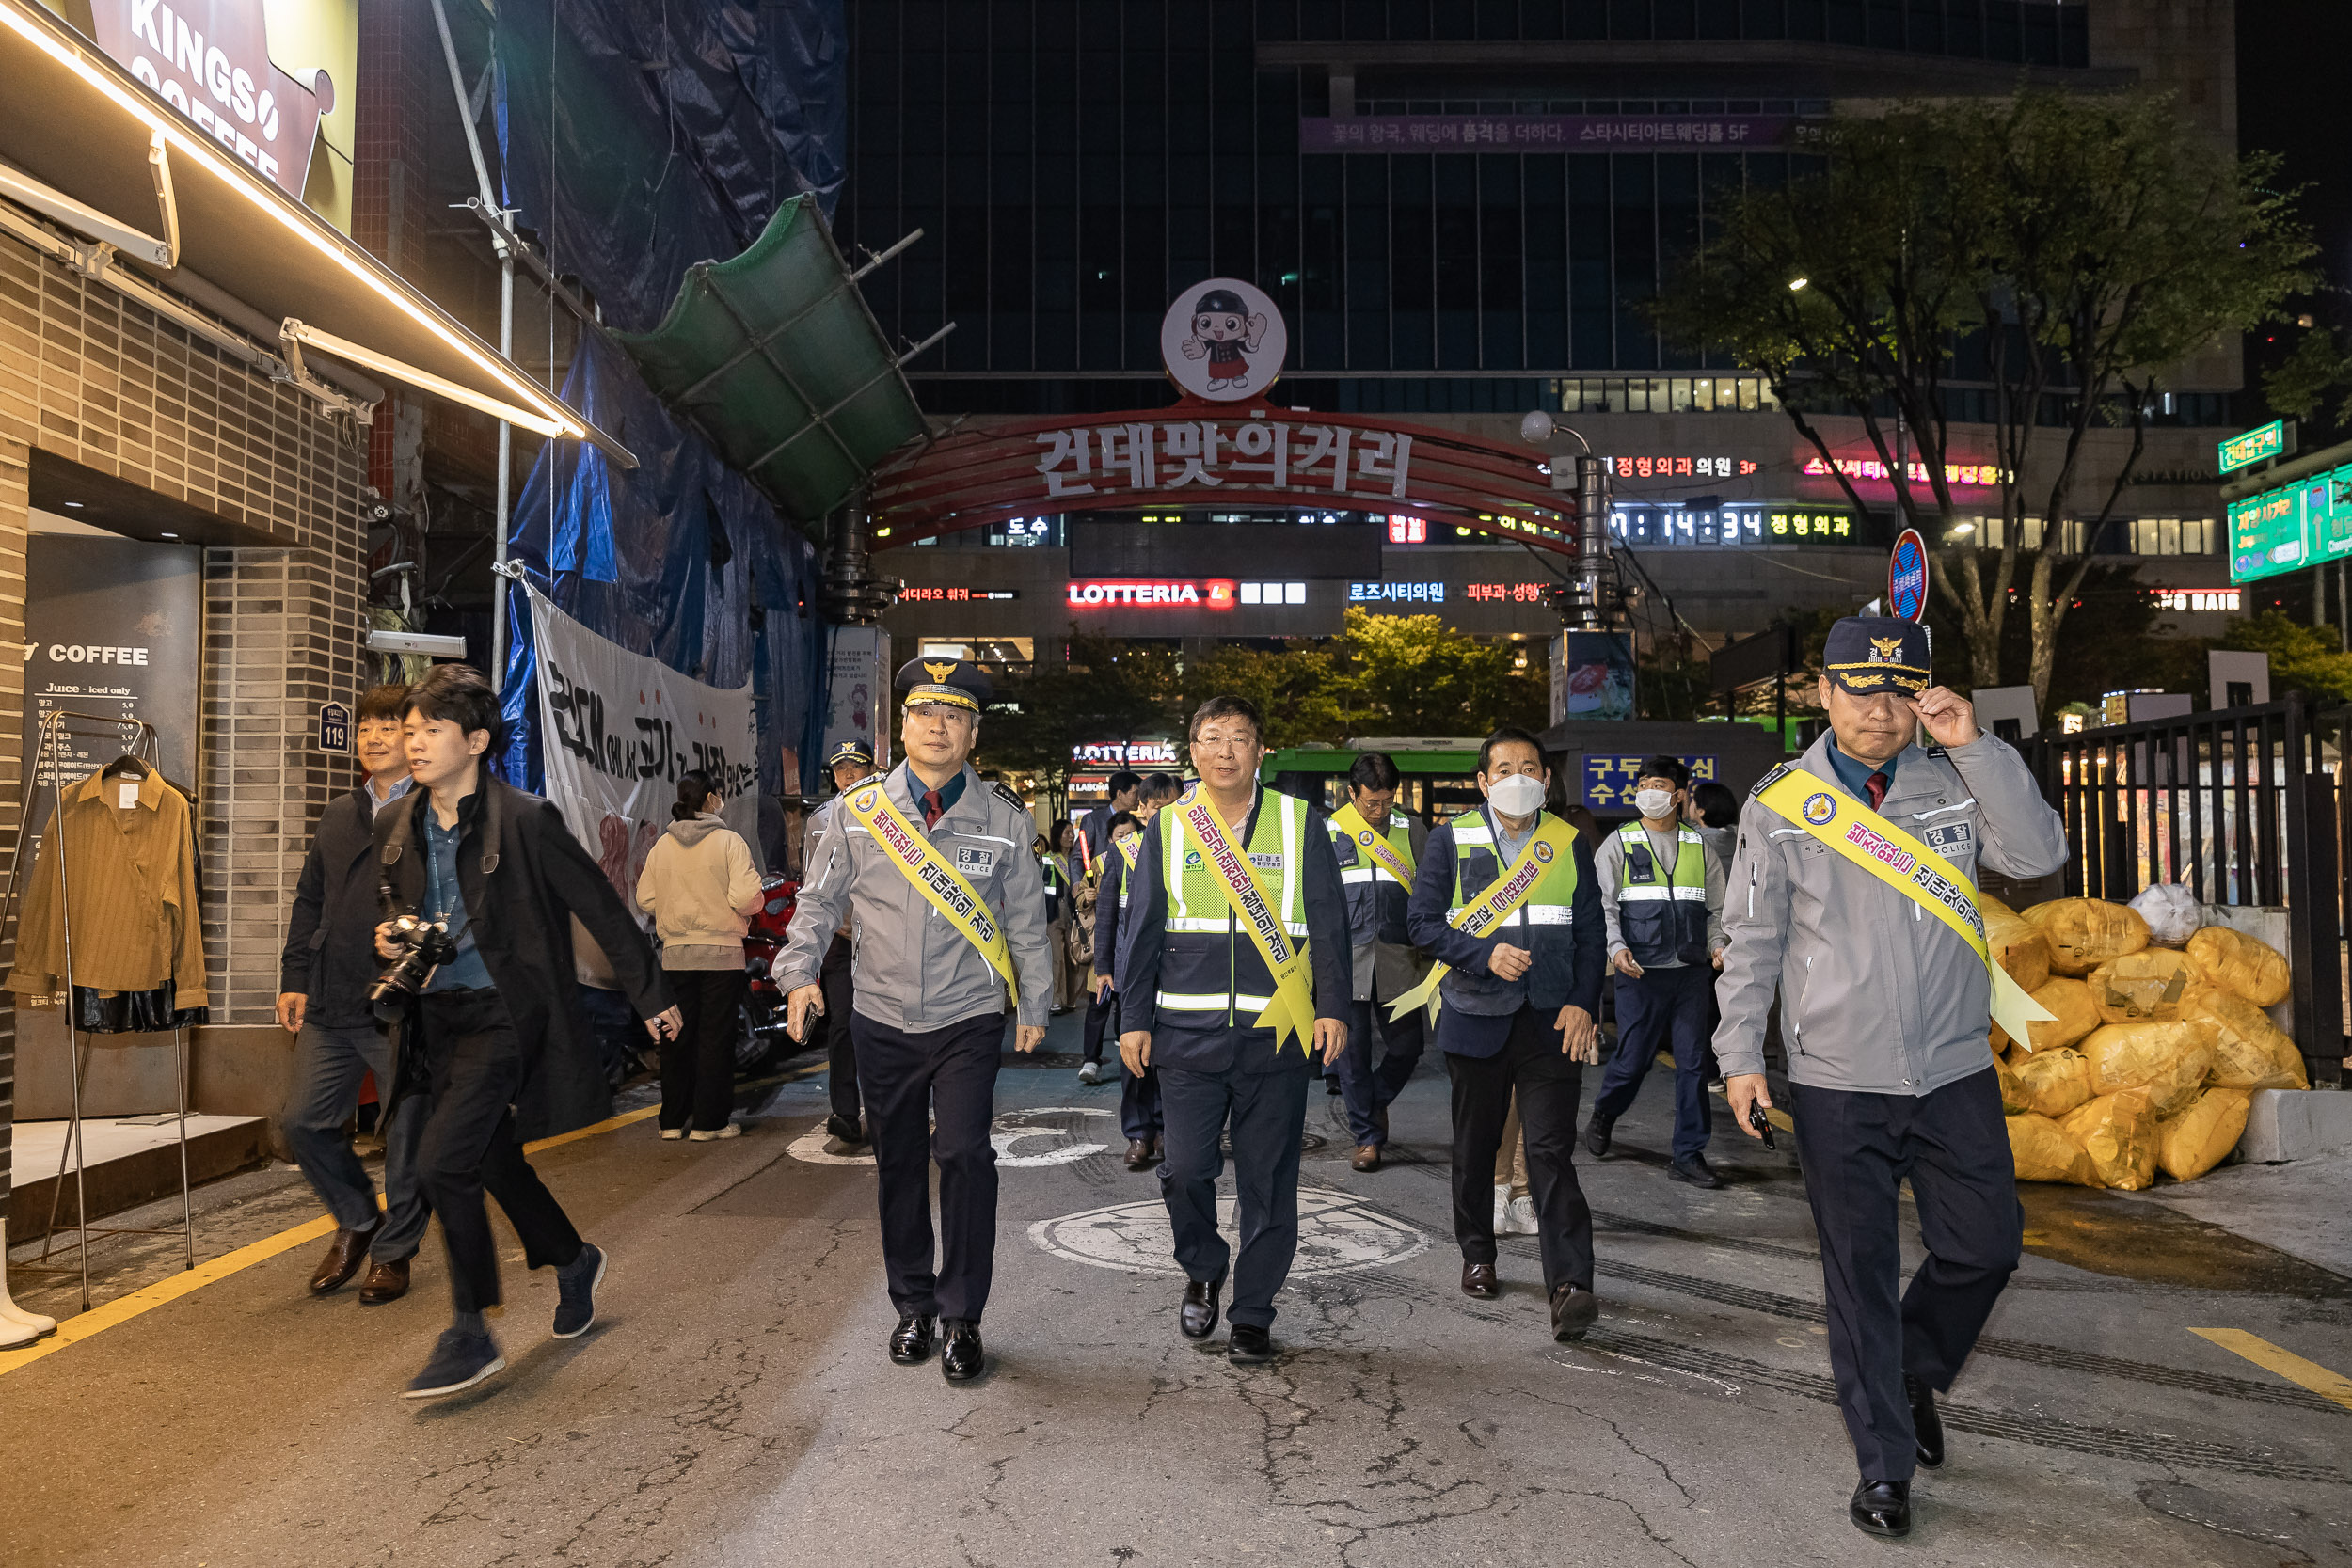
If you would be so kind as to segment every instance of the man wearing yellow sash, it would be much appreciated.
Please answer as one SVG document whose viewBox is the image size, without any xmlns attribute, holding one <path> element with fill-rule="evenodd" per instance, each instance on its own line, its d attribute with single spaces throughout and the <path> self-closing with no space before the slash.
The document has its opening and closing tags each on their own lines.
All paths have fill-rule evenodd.
<svg viewBox="0 0 2352 1568">
<path fill-rule="evenodd" d="M 1131 1076 L 1156 1068 L 1164 1129 L 1160 1183 L 1172 1226 L 1174 1257 L 1188 1278 L 1178 1324 L 1185 1338 L 1205 1339 L 1215 1329 L 1229 1262 L 1233 1278 L 1229 1358 L 1242 1364 L 1273 1357 L 1274 1298 L 1286 1277 L 1297 1243 L 1297 1182 L 1311 1058 L 1330 1061 L 1345 1048 L 1350 1006 L 1348 916 L 1324 815 L 1295 797 L 1261 789 L 1255 780 L 1264 754 L 1260 711 L 1245 697 L 1218 696 L 1202 703 L 1190 721 L 1190 752 L 1200 784 L 1158 813 L 1131 872 L 1115 973 L 1123 1066 Z M 1216 1183 L 1225 1136 L 1232 1148 L 1240 1243 L 1237 1254 L 1218 1233 Z"/>
<path fill-rule="evenodd" d="M 1052 981 L 1042 882 L 1031 847 L 1034 821 L 1016 795 L 981 783 L 968 764 L 991 683 L 977 665 L 956 659 L 918 659 L 902 668 L 904 764 L 844 791 L 807 868 L 787 945 L 772 968 L 787 997 L 787 1031 L 798 1040 L 824 1005 L 818 978 L 824 946 L 846 914 L 855 911 L 853 1046 L 868 1135 L 876 1157 L 887 1288 L 900 1316 L 888 1351 L 902 1365 L 929 1358 L 936 1323 L 944 1333 L 942 1370 L 951 1383 L 977 1377 L 984 1365 L 978 1324 L 992 1281 L 998 1180 L 990 1127 L 1009 995 L 1018 1001 L 1017 1051 L 1031 1052 L 1042 1040 Z M 932 1160 L 939 1165 L 940 1214 L 936 1268 L 929 1178 Z"/>
<path fill-rule="evenodd" d="M 1496 1158 L 1515 1092 L 1522 1128 L 1551 1331 L 1560 1341 L 1581 1338 L 1596 1319 L 1592 1217 L 1572 1164 L 1582 1066 L 1598 1062 L 1597 1012 L 1605 964 L 1605 927 L 1591 845 L 1564 820 L 1543 810 L 1551 775 L 1538 741 L 1523 730 L 1502 727 L 1483 743 L 1477 780 L 1486 803 L 1434 832 L 1419 864 L 1406 919 L 1411 941 L 1439 961 L 1437 1038 L 1452 1077 L 1454 1212 L 1464 1293 L 1486 1300 L 1499 1295 L 1493 1203 Z M 1400 1005 L 1419 1004 L 1418 990 Z"/>
<path fill-rule="evenodd" d="M 1424 1050 L 1426 1015 L 1422 1008 L 1408 1008 L 1391 1020 L 1387 1006 L 1422 981 L 1430 964 L 1407 941 L 1405 918 L 1417 863 L 1428 837 L 1423 822 L 1392 813 L 1402 780 L 1394 760 L 1383 752 L 1366 752 L 1357 758 L 1348 774 L 1349 800 L 1328 819 L 1350 918 L 1354 1001 L 1349 1049 L 1335 1066 L 1355 1147 L 1351 1168 L 1364 1173 L 1379 1169 L 1389 1134 L 1388 1107 L 1408 1081 Z M 1375 1031 L 1384 1044 L 1376 1069 L 1374 1062 Z"/>
<path fill-rule="evenodd" d="M 1893 1538 L 1911 1529 L 1910 1482 L 1916 1465 L 1939 1466 L 1945 1448 L 1933 1394 L 1949 1387 L 2021 1255 L 2022 1221 L 1998 1085 L 1987 1043 L 1994 995 L 1974 907 L 1977 865 L 2034 879 L 2061 868 L 2069 854 L 2062 823 L 2012 748 L 1979 729 L 1969 702 L 1931 682 L 1925 631 L 1905 621 L 1849 616 L 1829 631 L 1819 691 L 1832 732 L 1760 784 L 1743 808 L 1724 912 L 1728 947 L 1718 992 L 1723 1017 L 1714 1040 L 1735 1124 L 1756 1136 L 1750 1112 L 1771 1107 L 1762 1044 L 1776 988 L 1788 1056 L 1791 1114 L 1822 1255 L 1831 1362 L 1860 1475 L 1849 1516 L 1865 1532 Z M 1902 1294 L 1899 1185 L 1909 1179 L 1927 1257 Z"/>
</svg>

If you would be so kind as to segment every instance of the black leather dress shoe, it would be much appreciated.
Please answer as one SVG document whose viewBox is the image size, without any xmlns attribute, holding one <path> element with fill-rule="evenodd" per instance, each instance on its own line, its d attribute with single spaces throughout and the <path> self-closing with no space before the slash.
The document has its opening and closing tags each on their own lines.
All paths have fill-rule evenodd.
<svg viewBox="0 0 2352 1568">
<path fill-rule="evenodd" d="M 1275 1359 L 1276 1353 L 1269 1330 L 1259 1326 L 1236 1323 L 1232 1327 L 1228 1348 L 1229 1359 L 1232 1364 L 1245 1365 L 1262 1364 Z"/>
<path fill-rule="evenodd" d="M 961 1320 L 946 1320 L 944 1324 L 945 1335 L 941 1362 L 944 1376 L 948 1383 L 965 1383 L 978 1376 L 984 1368 L 984 1353 L 977 1323 Z"/>
<path fill-rule="evenodd" d="M 1133 1172 L 1140 1172 L 1150 1168 L 1153 1161 L 1150 1143 L 1146 1139 L 1137 1138 L 1129 1140 L 1125 1156 L 1126 1168 Z"/>
<path fill-rule="evenodd" d="M 339 1229 L 307 1286 L 312 1294 L 323 1295 L 338 1290 L 353 1276 L 366 1260 L 369 1244 L 374 1234 L 375 1227 L 363 1230 Z"/>
<path fill-rule="evenodd" d="M 408 1291 L 410 1281 L 410 1259 L 374 1263 L 359 1291 L 359 1300 L 363 1306 L 382 1305 L 399 1299 Z"/>
<path fill-rule="evenodd" d="M 1180 1312 L 1180 1330 L 1185 1338 L 1197 1340 L 1205 1338 L 1213 1333 L 1219 1320 L 1218 1297 L 1226 1275 L 1221 1275 L 1212 1281 L 1188 1281 Z"/>
<path fill-rule="evenodd" d="M 1929 1469 L 1941 1469 L 1946 1456 L 1944 1431 L 1932 1388 L 1910 1374 L 1904 1374 L 1904 1385 L 1914 1422 L 1915 1452 L 1918 1465 Z"/>
<path fill-rule="evenodd" d="M 1850 1518 L 1858 1529 L 1881 1538 L 1900 1539 L 1910 1534 L 1912 1519 L 1908 1481 L 1875 1481 L 1865 1480 L 1858 1484 L 1850 1503 Z"/>
<path fill-rule="evenodd" d="M 929 1316 L 902 1316 L 889 1341 L 889 1354 L 892 1360 L 899 1365 L 914 1365 L 929 1358 L 933 1343 L 934 1320 Z"/>
<path fill-rule="evenodd" d="M 1694 1155 L 1686 1160 L 1678 1159 L 1671 1162 L 1668 1170 L 1669 1177 L 1673 1180 L 1708 1190 L 1720 1190 L 1727 1183 L 1710 1168 L 1703 1155 Z"/>
<path fill-rule="evenodd" d="M 1610 1151 L 1614 1118 L 1597 1114 L 1592 1117 L 1585 1134 L 1585 1147 L 1596 1159 L 1606 1158 Z"/>
<path fill-rule="evenodd" d="M 1494 1299 L 1499 1296 L 1499 1282 L 1495 1264 L 1465 1261 L 1460 1279 L 1460 1288 L 1464 1294 L 1481 1299 Z"/>
<path fill-rule="evenodd" d="M 1550 1314 L 1555 1341 L 1567 1342 L 1581 1339 L 1597 1320 L 1598 1312 L 1597 1298 L 1591 1290 L 1571 1284 L 1559 1287 L 1550 1299 Z"/>
</svg>

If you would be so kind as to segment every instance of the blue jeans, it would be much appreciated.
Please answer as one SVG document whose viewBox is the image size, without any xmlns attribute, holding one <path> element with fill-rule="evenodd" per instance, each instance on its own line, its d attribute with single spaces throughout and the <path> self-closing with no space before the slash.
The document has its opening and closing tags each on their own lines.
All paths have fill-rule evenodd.
<svg viewBox="0 0 2352 1568">
<path fill-rule="evenodd" d="M 1614 1120 L 1631 1106 L 1659 1050 L 1670 1042 L 1675 1068 L 1675 1123 L 1671 1151 L 1676 1160 L 1687 1160 L 1705 1151 L 1711 1130 L 1708 1069 L 1714 971 L 1704 965 L 1647 969 L 1639 979 L 1618 974 L 1614 980 L 1618 1041 L 1593 1105 L 1594 1116 Z"/>
<path fill-rule="evenodd" d="M 342 1129 L 356 1109 L 363 1073 L 373 1071 L 380 1102 L 392 1104 L 391 1049 L 388 1036 L 375 1026 L 330 1027 L 307 1022 L 297 1037 L 294 1079 L 282 1117 L 283 1133 L 297 1164 L 341 1228 L 359 1231 L 383 1221 L 370 1245 L 370 1258 L 378 1263 L 403 1260 L 416 1253 L 431 1213 L 418 1180 L 416 1152 L 424 1123 L 424 1107 L 414 1095 L 379 1132 L 385 1142 L 385 1208 L 379 1216 L 374 1186 Z"/>
</svg>

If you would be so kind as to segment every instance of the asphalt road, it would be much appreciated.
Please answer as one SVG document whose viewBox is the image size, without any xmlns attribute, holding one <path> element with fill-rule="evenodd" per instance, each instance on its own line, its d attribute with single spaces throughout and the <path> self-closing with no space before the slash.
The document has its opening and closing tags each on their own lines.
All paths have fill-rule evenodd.
<svg viewBox="0 0 2352 1568">
<path fill-rule="evenodd" d="M 997 1089 L 1003 1186 L 988 1378 L 964 1388 L 890 1362 L 870 1165 L 815 1161 L 823 1081 L 806 1076 L 767 1093 L 740 1141 L 662 1144 L 644 1122 L 544 1151 L 536 1163 L 613 1268 L 590 1336 L 552 1340 L 553 1279 L 509 1265 L 510 1306 L 494 1323 L 512 1367 L 484 1390 L 422 1408 L 395 1397 L 447 1319 L 437 1233 L 407 1300 L 377 1309 L 303 1292 L 318 1244 L 303 1243 L 0 1377 L 0 1564 L 329 1565 L 1141 1564 L 1801 1564 L 1901 1553 L 1919 1563 L 2352 1564 L 2352 1412 L 2189 1331 L 2231 1327 L 2352 1373 L 2352 1260 L 2298 1256 L 2225 1225 L 2227 1171 L 2193 1219 L 2178 1205 L 2106 1194 L 2032 1193 L 2028 1258 L 1948 1404 L 1951 1463 L 1917 1485 L 1918 1529 L 1899 1546 L 1866 1541 L 1844 1520 L 1853 1465 L 1831 1399 L 1812 1227 L 1794 1163 L 1718 1130 L 1728 1191 L 1704 1195 L 1664 1180 L 1666 1075 L 1655 1074 L 1605 1164 L 1579 1163 L 1599 1223 L 1601 1324 L 1581 1347 L 1550 1340 L 1532 1240 L 1505 1240 L 1500 1302 L 1463 1298 L 1447 1214 L 1445 1081 L 1428 1063 L 1394 1111 L 1398 1160 L 1371 1176 L 1351 1172 L 1336 1100 L 1314 1094 L 1302 1180 L 1307 1238 L 1275 1330 L 1283 1358 L 1248 1370 L 1180 1339 L 1155 1181 L 1122 1168 L 1114 1086 L 1082 1087 L 1069 1065 L 1008 1066 Z M 201 1253 L 213 1257 L 316 1215 L 297 1175 L 281 1169 L 239 1176 L 202 1194 Z M 160 1245 L 116 1244 L 103 1296 L 167 1276 Z M 70 1291 L 18 1276 L 22 1301 L 62 1311 Z"/>
</svg>

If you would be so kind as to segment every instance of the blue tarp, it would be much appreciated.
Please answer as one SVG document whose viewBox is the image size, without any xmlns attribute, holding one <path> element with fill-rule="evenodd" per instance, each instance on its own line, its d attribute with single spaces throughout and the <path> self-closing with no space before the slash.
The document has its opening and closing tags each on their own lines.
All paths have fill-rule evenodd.
<svg viewBox="0 0 2352 1568">
<path fill-rule="evenodd" d="M 740 473 L 724 466 L 701 438 L 674 420 L 617 349 L 592 333 L 584 337 L 563 388 L 563 398 L 628 447 L 641 466 L 622 471 L 593 445 L 565 441 L 548 442 L 516 500 L 509 551 L 533 586 L 589 628 L 632 653 L 648 656 L 705 684 L 732 689 L 753 679 L 759 730 L 761 788 L 766 793 L 801 792 L 815 784 L 817 733 L 822 724 L 823 630 L 818 610 L 819 567 L 813 547 Z M 542 787 L 535 684 L 536 661 L 529 601 L 520 585 L 507 582 L 510 633 L 503 700 L 509 737 L 500 764 L 503 777 L 535 792 Z M 783 778 L 780 749 L 789 745 L 802 758 L 802 777 Z"/>
<path fill-rule="evenodd" d="M 691 263 L 736 257 L 760 234 L 784 198 L 811 191 L 830 219 L 845 173 L 848 46 L 841 0 L 565 0 L 559 22 L 551 0 L 501 0 L 494 22 L 499 139 L 506 201 L 536 234 L 556 271 L 580 278 L 613 327 L 643 332 L 657 325 Z"/>
</svg>

